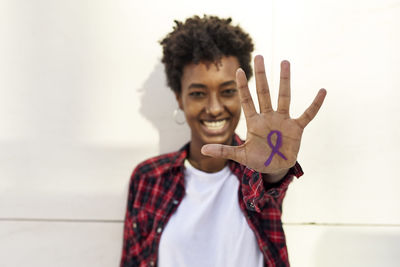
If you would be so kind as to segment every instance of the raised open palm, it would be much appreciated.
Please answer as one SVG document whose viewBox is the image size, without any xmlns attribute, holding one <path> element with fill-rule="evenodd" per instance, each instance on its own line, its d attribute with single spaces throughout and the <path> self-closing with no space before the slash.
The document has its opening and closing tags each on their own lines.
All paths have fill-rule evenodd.
<svg viewBox="0 0 400 267">
<path fill-rule="evenodd" d="M 240 163 L 260 173 L 275 173 L 290 168 L 295 164 L 299 150 L 303 131 L 306 126 L 317 114 L 323 102 L 326 95 L 326 89 L 320 89 L 313 102 L 298 119 L 292 119 L 289 114 L 290 102 L 290 65 L 288 61 L 282 61 L 281 68 L 278 106 L 276 111 L 272 109 L 270 94 L 262 56 L 256 56 L 254 61 L 255 69 L 256 89 L 261 113 L 257 113 L 251 96 L 249 90 L 246 76 L 242 69 L 237 70 L 236 77 L 240 98 L 246 121 L 247 129 L 247 135 L 245 143 L 240 146 L 231 146 L 216 144 L 209 144 L 202 147 L 202 154 L 214 157 L 231 159 Z"/>
</svg>

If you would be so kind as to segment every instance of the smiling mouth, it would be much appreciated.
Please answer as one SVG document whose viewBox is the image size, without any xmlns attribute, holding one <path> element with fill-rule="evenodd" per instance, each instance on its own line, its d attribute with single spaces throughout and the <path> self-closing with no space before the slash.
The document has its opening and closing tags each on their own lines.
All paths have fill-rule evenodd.
<svg viewBox="0 0 400 267">
<path fill-rule="evenodd" d="M 222 119 L 224 120 L 212 121 L 202 121 L 203 125 L 205 125 L 209 130 L 213 130 L 214 131 L 223 129 L 227 122 L 227 119 Z"/>
</svg>

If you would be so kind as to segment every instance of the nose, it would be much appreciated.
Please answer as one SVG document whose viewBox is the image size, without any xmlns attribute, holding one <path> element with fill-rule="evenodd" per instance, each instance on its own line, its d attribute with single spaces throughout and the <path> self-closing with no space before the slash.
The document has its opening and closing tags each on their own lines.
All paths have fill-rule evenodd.
<svg viewBox="0 0 400 267">
<path fill-rule="evenodd" d="M 223 104 L 220 100 L 220 99 L 216 93 L 211 93 L 208 100 L 208 105 L 206 109 L 206 113 L 214 117 L 216 117 L 222 113 L 224 109 Z"/>
</svg>

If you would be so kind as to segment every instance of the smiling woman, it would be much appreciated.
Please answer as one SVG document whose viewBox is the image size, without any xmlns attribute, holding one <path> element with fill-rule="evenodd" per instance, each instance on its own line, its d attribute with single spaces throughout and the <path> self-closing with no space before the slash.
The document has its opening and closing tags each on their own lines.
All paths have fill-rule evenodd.
<svg viewBox="0 0 400 267">
<path fill-rule="evenodd" d="M 318 112 L 326 94 L 326 90 L 321 90 L 310 107 L 297 120 L 289 117 L 290 90 L 290 67 L 287 61 L 282 62 L 278 106 L 276 112 L 272 108 L 262 56 L 255 56 L 256 89 L 260 105 L 260 113 L 256 112 L 247 84 L 247 77 L 251 77 L 250 59 L 253 46 L 251 39 L 240 27 L 231 25 L 231 19 L 206 16 L 202 18 L 196 16 L 183 22 L 176 22 L 176 27 L 162 42 L 165 68 L 169 85 L 175 94 L 179 107 L 183 110 L 191 132 L 191 140 L 179 151 L 148 159 L 137 166 L 131 177 L 124 231 L 124 242 L 121 266 L 197 267 L 214 266 L 289 266 L 286 244 L 281 220 L 282 202 L 288 187 L 294 176 L 300 177 L 303 173 L 296 160 L 303 130 Z M 242 107 L 245 115 L 247 127 L 247 138 L 244 143 L 235 133 Z"/>
<path fill-rule="evenodd" d="M 175 94 L 180 108 L 184 111 L 187 122 L 191 130 L 190 155 L 189 160 L 194 167 L 207 172 L 213 172 L 221 170 L 226 163 L 224 159 L 219 159 L 206 158 L 200 152 L 202 146 L 206 144 L 231 144 L 234 132 L 239 121 L 241 110 L 239 96 L 236 87 L 236 70 L 240 67 L 237 58 L 232 56 L 228 57 L 223 57 L 218 64 L 210 63 L 189 64 L 184 67 L 181 83 L 181 92 Z"/>
</svg>

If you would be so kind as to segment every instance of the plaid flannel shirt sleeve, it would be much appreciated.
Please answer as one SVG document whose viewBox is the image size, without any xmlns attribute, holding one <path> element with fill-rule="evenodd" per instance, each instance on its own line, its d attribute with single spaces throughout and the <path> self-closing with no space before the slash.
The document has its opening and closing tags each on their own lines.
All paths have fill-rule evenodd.
<svg viewBox="0 0 400 267">
<path fill-rule="evenodd" d="M 138 172 L 138 168 L 136 168 L 132 174 L 130 181 L 128 195 L 128 199 L 127 204 L 124 224 L 123 243 L 122 255 L 120 263 L 120 267 L 132 266 L 131 265 L 131 264 L 128 265 L 129 252 L 131 249 L 135 244 L 132 243 L 133 237 L 135 233 L 134 229 L 134 223 L 132 219 L 133 217 L 132 211 L 135 192 L 134 183 L 136 178 L 137 179 L 139 175 Z"/>
<path fill-rule="evenodd" d="M 246 206 L 249 210 L 255 211 L 261 213 L 267 202 L 276 206 L 281 210 L 282 202 L 283 200 L 289 185 L 292 181 L 294 176 L 298 178 L 304 174 L 301 167 L 297 162 L 293 167 L 289 169 L 288 173 L 278 183 L 274 184 L 266 184 L 263 179 L 262 174 L 255 171 L 249 168 L 245 168 L 242 178 L 242 187 L 243 199 Z"/>
</svg>

